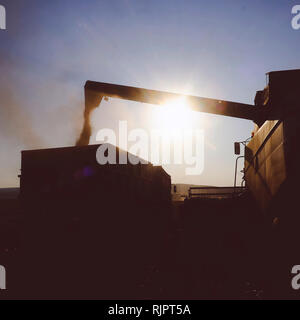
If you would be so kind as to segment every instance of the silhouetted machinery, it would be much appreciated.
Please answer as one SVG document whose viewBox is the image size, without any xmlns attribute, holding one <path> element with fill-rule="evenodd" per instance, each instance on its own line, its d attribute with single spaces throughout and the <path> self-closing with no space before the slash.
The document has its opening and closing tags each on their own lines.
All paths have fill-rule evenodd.
<svg viewBox="0 0 300 320">
<path fill-rule="evenodd" d="M 215 261 L 215 266 L 220 266 L 220 260 L 213 253 L 220 242 L 225 245 L 219 253 L 225 255 L 224 261 L 232 260 L 227 267 L 236 274 L 243 270 L 256 274 L 253 278 L 260 279 L 261 285 L 266 292 L 283 297 L 294 294 L 291 289 L 289 277 L 292 267 L 300 261 L 297 245 L 298 241 L 298 230 L 300 222 L 298 197 L 298 182 L 300 178 L 300 156 L 299 147 L 300 125 L 300 105 L 298 96 L 300 84 L 300 70 L 268 72 L 268 83 L 265 89 L 257 92 L 254 105 L 249 105 L 231 102 L 185 95 L 185 101 L 191 110 L 250 120 L 255 123 L 255 128 L 245 147 L 245 157 L 244 175 L 249 199 L 256 199 L 244 202 L 239 200 L 222 202 L 193 202 L 187 203 L 185 215 L 189 221 L 189 226 L 185 230 L 187 238 L 192 237 L 187 242 L 186 249 L 190 247 L 207 253 L 206 259 Z M 153 104 L 163 105 L 170 101 L 178 99 L 181 95 L 165 92 L 88 81 L 85 86 L 86 108 L 85 116 L 89 116 L 90 111 L 99 106 L 103 98 L 111 97 Z M 80 143 L 89 144 L 89 135 L 83 135 Z M 247 243 L 246 247 L 242 245 L 236 253 L 233 249 L 239 243 Z M 199 267 L 192 275 L 197 275 L 204 264 L 200 263 Z M 218 230 L 209 242 L 209 236 L 212 230 Z M 236 153 L 240 154 L 240 147 L 237 142 L 235 146 Z M 260 220 L 250 221 L 257 213 Z M 198 265 L 193 258 L 188 265 Z M 246 260 L 241 264 L 243 253 Z M 200 243 L 205 243 L 204 247 L 198 247 Z M 204 236 L 208 230 L 208 239 Z M 240 236 L 233 236 L 237 231 Z M 195 238 L 196 233 L 202 237 Z M 207 269 L 214 270 L 213 265 Z M 211 277 L 207 274 L 203 279 Z M 212 246 L 215 241 L 217 246 Z"/>
<path fill-rule="evenodd" d="M 22 153 L 21 200 L 29 217 L 26 221 L 23 255 L 19 264 L 26 265 L 19 275 L 28 298 L 28 288 L 32 288 L 32 296 L 42 292 L 44 297 L 71 297 L 73 292 L 76 298 L 86 292 L 86 297 L 119 298 L 135 298 L 148 297 L 141 293 L 150 274 L 156 274 L 155 270 L 148 272 L 144 270 L 157 267 L 162 256 L 167 255 L 166 238 L 172 239 L 172 232 L 168 232 L 170 225 L 170 199 L 171 183 L 170 176 L 161 168 L 150 165 L 114 165 L 100 166 L 96 161 L 97 146 L 88 146 L 91 134 L 89 118 L 92 110 L 98 107 L 103 99 L 112 98 L 162 105 L 182 97 L 178 94 L 89 81 L 85 84 L 85 125 L 76 147 L 46 150 L 26 151 Z M 288 272 L 285 265 L 300 264 L 291 253 L 282 258 L 283 253 L 289 244 L 296 243 L 299 223 L 298 209 L 299 153 L 299 98 L 300 70 L 270 72 L 268 86 L 262 91 L 257 92 L 254 105 L 190 96 L 185 96 L 185 101 L 192 110 L 255 121 L 254 135 L 245 150 L 245 176 L 247 188 L 255 199 L 257 206 L 274 228 L 279 229 L 281 236 L 267 250 L 273 249 L 272 260 L 277 253 L 286 263 L 282 268 L 284 274 Z M 195 250 L 200 249 L 196 240 L 198 220 L 201 226 L 203 238 L 201 249 L 218 265 L 219 261 L 211 248 L 209 239 L 220 249 L 218 235 L 226 233 L 226 225 L 233 235 L 242 224 L 247 229 L 247 221 L 241 217 L 238 210 L 243 210 L 244 202 L 236 198 L 238 211 L 231 215 L 235 199 L 212 204 L 219 213 L 212 215 L 207 214 L 212 202 L 204 202 L 204 213 L 210 222 L 206 225 L 199 218 L 199 210 L 190 203 L 191 210 L 195 213 L 196 220 L 189 221 L 192 232 L 186 231 L 191 243 L 195 243 Z M 227 257 L 224 250 L 218 250 L 226 261 L 239 258 L 246 250 L 236 248 L 235 237 L 226 240 L 229 248 L 235 248 Z M 255 232 L 255 239 L 251 239 L 252 228 L 246 237 L 259 243 L 256 247 L 262 247 Z M 223 215 L 224 203 L 230 215 Z M 221 220 L 216 229 L 215 219 Z M 236 143 L 236 154 L 241 149 Z M 172 258 L 167 266 L 172 267 Z M 217 266 L 215 274 L 219 273 Z"/>
<path fill-rule="evenodd" d="M 245 177 L 247 186 L 257 201 L 258 205 L 263 212 L 274 206 L 275 200 L 279 200 L 282 194 L 286 198 L 296 187 L 300 171 L 298 167 L 299 159 L 298 145 L 300 108 L 298 95 L 300 80 L 300 70 L 272 72 L 268 74 L 269 81 L 267 87 L 262 91 L 258 91 L 255 100 L 255 105 L 251 105 L 192 96 L 185 96 L 185 101 L 191 110 L 244 119 L 253 120 L 256 125 L 255 132 L 251 141 L 246 147 L 245 158 Z M 86 109 L 85 115 L 89 115 L 90 111 L 99 106 L 103 98 L 109 97 L 160 105 L 164 105 L 169 101 L 175 100 L 183 96 L 178 94 L 110 84 L 87 81 L 85 87 Z M 88 134 L 82 138 L 81 144 L 88 144 L 90 138 Z"/>
<path fill-rule="evenodd" d="M 247 145 L 245 155 L 245 174 L 247 185 L 255 197 L 260 207 L 264 212 L 269 211 L 278 213 L 278 204 L 281 212 L 284 206 L 286 209 L 294 203 L 299 179 L 299 141 L 300 127 L 299 123 L 300 109 L 299 99 L 298 95 L 300 83 L 300 70 L 286 71 L 272 72 L 268 74 L 268 86 L 262 91 L 257 92 L 255 100 L 255 104 L 260 113 L 260 117 L 256 119 L 257 123 L 252 141 Z"/>
<path fill-rule="evenodd" d="M 87 297 L 94 298 L 136 298 L 143 294 L 142 286 L 153 264 L 156 265 L 160 259 L 170 214 L 171 177 L 160 167 L 149 164 L 112 164 L 102 165 L 98 164 L 96 156 L 99 145 L 27 151 L 22 152 L 21 196 L 22 206 L 26 214 L 21 255 L 22 268 L 17 267 L 15 279 L 21 279 L 16 285 L 17 289 L 13 290 L 19 293 L 20 289 L 25 288 L 23 294 L 28 297 L 53 298 Z M 128 153 L 116 148 L 116 157 L 121 153 L 129 157 Z"/>
</svg>

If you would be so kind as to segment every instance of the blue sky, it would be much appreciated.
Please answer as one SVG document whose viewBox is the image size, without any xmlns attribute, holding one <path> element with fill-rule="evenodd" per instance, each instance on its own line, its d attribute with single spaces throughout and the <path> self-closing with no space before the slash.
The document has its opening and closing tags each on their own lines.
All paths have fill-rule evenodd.
<svg viewBox="0 0 300 320">
<path fill-rule="evenodd" d="M 24 149 L 73 145 L 81 128 L 81 114 L 83 110 L 83 85 L 87 79 L 190 94 L 252 104 L 257 90 L 262 89 L 266 83 L 265 73 L 274 70 L 299 68 L 300 32 L 291 28 L 291 7 L 300 2 L 283 0 L 224 1 L 218 0 L 203 1 L 109 0 L 57 0 L 51 1 L 37 0 L 0 0 L 7 10 L 7 30 L 0 33 L 0 187 L 17 186 L 20 163 L 20 151 Z M 205 170 L 201 176 L 185 177 L 183 168 L 168 168 L 174 182 L 219 185 L 231 185 L 233 181 L 235 158 L 233 154 L 233 141 L 249 138 L 254 125 L 249 121 L 199 114 L 199 124 L 205 122 L 205 133 L 208 143 L 205 150 Z M 116 127 L 119 120 L 128 120 L 132 127 L 150 127 L 146 115 L 150 107 L 132 103 L 113 101 L 95 112 L 93 122 L 95 132 L 103 127 Z"/>
</svg>

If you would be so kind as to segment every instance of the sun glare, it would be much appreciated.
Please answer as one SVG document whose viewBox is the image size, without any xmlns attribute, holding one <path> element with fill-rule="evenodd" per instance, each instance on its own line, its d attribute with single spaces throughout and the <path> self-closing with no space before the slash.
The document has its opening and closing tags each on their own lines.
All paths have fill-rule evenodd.
<svg viewBox="0 0 300 320">
<path fill-rule="evenodd" d="M 163 106 L 155 107 L 154 114 L 154 120 L 155 126 L 159 129 L 169 132 L 175 132 L 178 130 L 191 129 L 195 121 L 195 113 L 189 107 L 186 101 L 186 97 L 181 97 L 181 98 L 171 101 L 164 105 Z"/>
</svg>

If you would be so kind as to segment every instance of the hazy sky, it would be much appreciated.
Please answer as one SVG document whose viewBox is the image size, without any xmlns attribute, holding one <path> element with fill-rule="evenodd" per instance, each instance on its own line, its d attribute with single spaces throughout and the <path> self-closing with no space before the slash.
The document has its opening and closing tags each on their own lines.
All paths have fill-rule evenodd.
<svg viewBox="0 0 300 320">
<path fill-rule="evenodd" d="M 222 0 L 198 1 L 136 0 L 0 0 L 7 10 L 7 31 L 0 30 L 0 187 L 17 186 L 20 166 L 20 151 L 24 149 L 74 145 L 82 126 L 83 98 L 83 87 L 86 79 L 196 95 L 253 104 L 256 90 L 263 89 L 266 83 L 265 73 L 274 70 L 300 68 L 300 32 L 291 28 L 291 8 L 298 1 L 276 0 Z M 254 125 L 249 121 L 209 115 L 195 114 L 193 126 L 203 128 L 205 132 L 205 169 L 202 175 L 191 177 L 185 176 L 184 167 L 166 167 L 174 182 L 217 185 L 233 185 L 235 157 L 232 150 L 234 141 L 247 139 L 250 135 Z M 121 101 L 112 101 L 104 104 L 93 115 L 94 134 L 91 143 L 95 143 L 95 133 L 103 127 L 116 128 L 119 120 L 129 120 L 129 127 L 151 129 L 151 115 L 153 107 Z"/>
</svg>

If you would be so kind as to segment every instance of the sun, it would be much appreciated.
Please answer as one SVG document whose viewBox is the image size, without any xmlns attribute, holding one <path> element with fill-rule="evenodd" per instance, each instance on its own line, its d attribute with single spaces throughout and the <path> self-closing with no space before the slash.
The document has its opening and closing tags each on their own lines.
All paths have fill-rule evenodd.
<svg viewBox="0 0 300 320">
<path fill-rule="evenodd" d="M 195 120 L 195 112 L 190 109 L 188 105 L 185 97 L 184 96 L 175 100 L 169 101 L 164 105 L 160 106 L 154 108 L 153 117 L 155 127 L 166 132 L 175 132 L 175 133 L 179 130 L 191 129 L 193 127 Z"/>
</svg>

